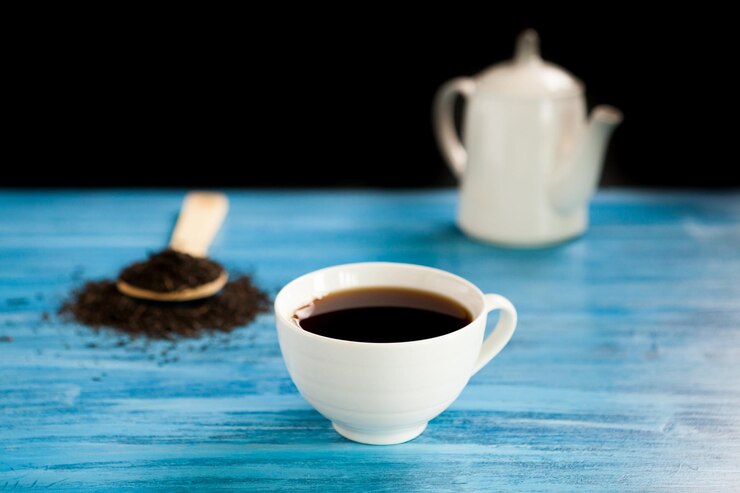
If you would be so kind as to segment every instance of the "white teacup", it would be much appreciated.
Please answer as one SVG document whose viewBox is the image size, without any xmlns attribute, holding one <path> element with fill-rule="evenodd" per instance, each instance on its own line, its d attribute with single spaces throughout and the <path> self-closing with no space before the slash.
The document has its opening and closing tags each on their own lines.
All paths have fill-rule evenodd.
<svg viewBox="0 0 740 493">
<path fill-rule="evenodd" d="M 322 269 L 302 276 L 287 284 L 278 294 L 275 301 L 276 322 L 280 346 L 290 376 L 303 397 L 319 412 L 331 421 L 336 431 L 348 439 L 363 443 L 381 445 L 404 443 L 423 433 L 428 422 L 447 408 L 459 395 L 471 377 L 491 360 L 509 341 L 516 327 L 517 316 L 515 308 L 506 298 L 496 294 L 484 294 L 473 284 L 460 277 L 438 269 L 409 264 L 373 262 L 342 265 Z M 316 299 L 336 291 L 368 287 L 393 287 L 423 290 L 451 298 L 468 309 L 474 320 L 464 327 L 448 334 L 428 339 L 396 343 L 371 343 L 340 340 L 314 334 L 299 327 L 292 317 L 297 309 Z M 496 308 L 502 311 L 496 327 L 484 341 L 487 314 Z"/>
</svg>

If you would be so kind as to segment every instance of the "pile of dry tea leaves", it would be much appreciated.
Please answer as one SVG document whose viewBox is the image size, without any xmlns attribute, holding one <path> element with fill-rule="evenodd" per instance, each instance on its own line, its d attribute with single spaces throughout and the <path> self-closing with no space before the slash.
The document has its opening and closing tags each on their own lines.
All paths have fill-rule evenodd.
<svg viewBox="0 0 740 493">
<path fill-rule="evenodd" d="M 146 260 L 132 264 L 121 271 L 119 279 L 131 285 L 151 291 L 162 292 L 167 292 L 196 287 L 214 281 L 223 271 L 222 266 L 210 259 L 195 257 L 188 254 L 170 249 L 166 249 L 150 255 Z"/>
<path fill-rule="evenodd" d="M 63 303 L 59 310 L 59 315 L 95 328 L 108 327 L 128 334 L 133 337 L 142 336 L 155 339 L 176 339 L 180 337 L 198 337 L 205 331 L 229 332 L 235 328 L 252 322 L 258 314 L 270 310 L 270 301 L 267 295 L 254 285 L 249 276 L 241 275 L 233 279 L 217 294 L 211 297 L 187 302 L 159 302 L 131 298 L 118 291 L 115 280 L 107 279 L 88 282 L 72 293 L 69 299 Z M 207 259 L 195 258 L 183 253 L 167 250 L 152 255 L 146 261 L 129 266 L 121 272 L 120 278 L 138 286 L 156 290 L 175 290 L 198 285 L 214 279 L 222 269 L 220 265 Z"/>
</svg>

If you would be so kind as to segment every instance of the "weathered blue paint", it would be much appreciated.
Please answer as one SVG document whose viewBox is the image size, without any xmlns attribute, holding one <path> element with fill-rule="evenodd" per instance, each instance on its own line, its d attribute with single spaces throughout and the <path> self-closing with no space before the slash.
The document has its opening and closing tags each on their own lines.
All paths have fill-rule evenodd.
<svg viewBox="0 0 740 493">
<path fill-rule="evenodd" d="M 124 264 L 165 243 L 181 200 L 180 192 L 0 192 L 0 336 L 12 336 L 13 342 L 0 342 L 0 490 L 50 486 L 52 490 L 224 490 L 502 491 L 740 491 L 740 194 L 671 194 L 629 191 L 600 193 L 592 207 L 592 224 L 587 236 L 548 250 L 508 250 L 472 242 L 453 227 L 455 196 L 453 192 L 231 192 L 231 213 L 211 253 L 234 269 L 252 272 L 271 293 L 297 275 L 332 264 L 371 260 L 414 262 L 449 270 L 510 298 L 520 310 L 520 326 L 508 348 L 474 378 L 454 406 L 431 423 L 424 435 L 407 445 L 379 448 L 344 441 L 298 396 L 281 361 L 271 314 L 232 334 L 175 344 L 138 342 L 119 346 L 117 335 L 40 319 L 43 311 L 53 311 L 67 291 L 83 277 L 111 276 Z"/>
</svg>

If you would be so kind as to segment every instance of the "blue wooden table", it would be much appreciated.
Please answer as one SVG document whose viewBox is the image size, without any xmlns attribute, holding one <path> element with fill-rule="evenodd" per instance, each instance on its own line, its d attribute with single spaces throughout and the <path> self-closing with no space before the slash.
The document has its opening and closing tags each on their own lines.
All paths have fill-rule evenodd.
<svg viewBox="0 0 740 493">
<path fill-rule="evenodd" d="M 61 323 L 52 314 L 69 289 L 86 279 L 114 275 L 121 266 L 166 243 L 183 194 L 172 192 L 0 192 L 0 491 L 33 487 L 64 491 L 177 490 L 456 491 L 740 491 L 740 194 L 679 194 L 621 191 L 600 193 L 592 205 L 592 224 L 587 236 L 548 250 L 508 250 L 476 243 L 461 235 L 454 226 L 454 192 L 232 192 L 231 213 L 211 253 L 233 269 L 250 272 L 270 294 L 301 273 L 333 264 L 372 260 L 411 262 L 438 267 L 466 277 L 485 290 L 508 296 L 520 310 L 520 326 L 509 346 L 472 380 L 458 401 L 413 442 L 393 447 L 372 447 L 345 441 L 296 393 L 282 362 L 270 313 L 234 333 L 172 343 L 123 340 L 119 335 Z"/>
</svg>

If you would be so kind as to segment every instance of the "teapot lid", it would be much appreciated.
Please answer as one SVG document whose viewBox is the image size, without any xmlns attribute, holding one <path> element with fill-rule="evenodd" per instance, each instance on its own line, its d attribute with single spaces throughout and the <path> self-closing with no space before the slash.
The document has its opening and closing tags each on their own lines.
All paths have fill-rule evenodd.
<svg viewBox="0 0 740 493">
<path fill-rule="evenodd" d="M 497 64 L 481 73 L 477 78 L 479 90 L 506 97 L 527 98 L 544 98 L 578 96 L 583 93 L 583 83 L 563 68 L 545 61 L 540 57 L 539 42 L 539 36 L 532 28 L 521 33 L 517 39 L 514 59 Z"/>
</svg>

